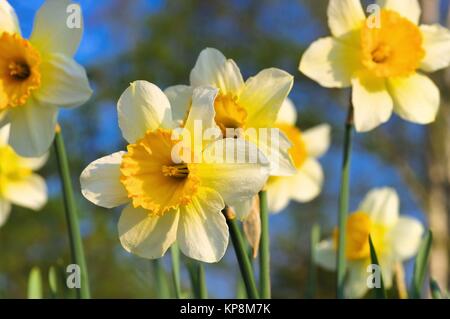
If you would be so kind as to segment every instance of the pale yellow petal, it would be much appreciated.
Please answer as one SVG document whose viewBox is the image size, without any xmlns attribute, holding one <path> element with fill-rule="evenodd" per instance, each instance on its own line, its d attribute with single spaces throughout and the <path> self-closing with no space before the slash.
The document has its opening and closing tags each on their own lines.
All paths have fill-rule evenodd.
<svg viewBox="0 0 450 319">
<path fill-rule="evenodd" d="M 320 164 L 317 160 L 312 158 L 308 158 L 298 170 L 298 172 L 293 177 L 288 177 L 290 185 L 289 190 L 290 195 L 292 199 L 301 202 L 307 202 L 312 200 L 317 197 L 320 193 L 322 188 L 324 178 L 324 174 L 322 168 Z"/>
<path fill-rule="evenodd" d="M 297 116 L 297 112 L 294 104 L 290 98 L 286 98 L 283 102 L 279 111 L 277 117 L 276 123 L 281 124 L 285 124 L 294 125 L 296 124 Z"/>
<path fill-rule="evenodd" d="M 305 143 L 306 149 L 308 156 L 319 157 L 326 153 L 327 150 L 329 149 L 331 136 L 331 129 L 330 125 L 326 124 L 321 124 L 304 131 L 302 137 Z"/>
<path fill-rule="evenodd" d="M 172 113 L 173 120 L 179 123 L 183 123 L 187 118 L 189 110 L 192 100 L 193 88 L 189 86 L 183 85 L 175 85 L 165 89 L 164 92 L 168 99 L 171 105 Z"/>
<path fill-rule="evenodd" d="M 4 225 L 9 217 L 11 209 L 11 205 L 9 201 L 3 198 L 0 198 L 0 227 Z"/>
<path fill-rule="evenodd" d="M 317 245 L 315 253 L 315 262 L 320 266 L 327 270 L 332 271 L 336 270 L 336 249 L 334 246 L 333 240 L 323 240 Z"/>
<path fill-rule="evenodd" d="M 379 224 L 387 226 L 392 226 L 396 224 L 398 220 L 399 214 L 399 198 L 397 192 L 393 188 L 386 187 L 382 188 L 376 188 L 371 190 L 365 197 L 359 206 L 358 211 L 368 213 L 372 221 Z"/>
<path fill-rule="evenodd" d="M 446 68 L 450 65 L 450 30 L 438 24 L 429 26 L 425 25 L 419 26 L 422 33 L 423 41 L 423 45 L 425 52 L 425 56 L 421 64 L 420 68 L 427 72 L 433 72 L 441 69 Z"/>
<path fill-rule="evenodd" d="M 17 16 L 13 8 L 9 3 L 8 1 L 0 1 L 0 34 L 4 32 L 12 33 L 16 33 L 20 34 L 20 29 L 18 21 Z"/>
<path fill-rule="evenodd" d="M 39 210 L 46 204 L 47 200 L 47 187 L 45 181 L 40 175 L 33 174 L 22 180 L 12 183 L 8 183 L 5 189 L 4 198 L 16 205 L 28 208 L 35 210 Z"/>
<path fill-rule="evenodd" d="M 330 0 L 328 6 L 327 14 L 328 16 L 328 24 L 334 37 L 339 37 L 344 36 L 360 28 L 365 20 L 365 16 L 360 0 Z"/>
<path fill-rule="evenodd" d="M 400 216 L 397 222 L 393 228 L 390 232 L 389 236 L 391 241 L 393 252 L 397 260 L 402 261 L 406 260 L 412 257 L 417 254 L 420 244 L 422 236 L 424 232 L 424 226 L 417 220 L 413 218 L 405 216 Z"/>
</svg>

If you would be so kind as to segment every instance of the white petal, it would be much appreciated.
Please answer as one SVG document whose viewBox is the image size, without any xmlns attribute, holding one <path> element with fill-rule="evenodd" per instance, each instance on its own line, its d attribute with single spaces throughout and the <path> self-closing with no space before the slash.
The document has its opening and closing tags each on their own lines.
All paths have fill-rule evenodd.
<svg viewBox="0 0 450 319">
<path fill-rule="evenodd" d="M 331 129 L 330 125 L 326 124 L 322 124 L 304 131 L 302 137 L 305 143 L 308 155 L 314 157 L 320 157 L 329 149 L 331 136 L 330 135 Z"/>
<path fill-rule="evenodd" d="M 119 122 L 119 126 L 125 139 L 130 143 L 134 143 L 138 139 L 143 137 L 148 130 L 155 130 L 161 127 L 171 128 L 172 124 L 172 120 L 171 107 L 169 101 L 162 91 L 155 85 L 146 81 L 136 81 L 131 83 L 129 87 L 125 90 L 119 99 L 117 106 Z"/>
<path fill-rule="evenodd" d="M 174 121 L 184 122 L 187 118 L 189 110 L 192 100 L 193 88 L 189 86 L 183 85 L 175 85 L 165 89 L 164 92 L 168 99 L 170 103 L 172 111 L 172 116 Z"/>
<path fill-rule="evenodd" d="M 404 17 L 418 25 L 421 13 L 420 5 L 418 0 L 378 0 L 377 2 L 381 7 L 395 11 Z"/>
<path fill-rule="evenodd" d="M 9 3 L 8 1 L 0 1 L 0 34 L 4 32 L 13 33 L 19 33 L 20 35 L 20 29 L 18 21 L 17 16 L 13 8 Z"/>
<path fill-rule="evenodd" d="M 312 158 L 308 158 L 303 164 L 301 168 L 300 168 L 295 176 L 289 177 L 290 187 L 290 192 L 291 198 L 299 202 L 306 202 L 310 201 L 319 195 L 322 188 L 323 182 L 324 177 L 322 168 L 319 162 Z"/>
<path fill-rule="evenodd" d="M 161 258 L 176 239 L 176 234 L 178 226 L 179 216 L 179 211 L 171 211 L 167 212 L 161 217 L 152 215 L 150 212 L 141 208 L 133 208 L 132 205 L 128 205 L 123 210 L 118 223 L 118 229 L 121 243 L 124 249 L 129 252 L 144 258 L 151 259 Z"/>
<path fill-rule="evenodd" d="M 41 169 L 46 163 L 49 157 L 49 153 L 48 152 L 43 155 L 39 157 L 22 157 L 20 160 L 22 164 L 23 165 L 35 171 Z"/>
<path fill-rule="evenodd" d="M 296 169 L 293 164 L 289 151 L 292 145 L 291 143 L 281 130 L 275 128 L 263 130 L 262 129 L 258 130 L 258 134 L 253 134 L 251 129 L 246 131 L 246 138 L 251 142 L 255 144 L 270 163 L 270 176 L 290 176 L 296 174 Z"/>
<path fill-rule="evenodd" d="M 6 124 L 0 127 L 0 146 L 4 146 L 5 144 L 9 144 L 8 143 L 10 132 L 10 124 Z"/>
<path fill-rule="evenodd" d="M 345 294 L 347 298 L 352 299 L 358 299 L 363 297 L 366 293 L 368 289 L 367 282 L 367 278 L 371 274 L 367 272 L 367 268 L 368 264 L 367 261 L 353 261 L 348 263 L 348 276 L 345 287 Z"/>
<path fill-rule="evenodd" d="M 204 130 L 211 128 L 216 128 L 217 126 L 214 119 L 215 117 L 214 102 L 218 92 L 216 88 L 204 86 L 201 86 L 194 89 L 192 97 L 192 105 L 190 109 L 188 117 L 186 121 L 185 128 L 191 133 L 191 137 L 195 138 L 195 134 L 200 134 L 202 135 Z M 198 126 L 201 125 L 202 130 L 195 132 L 196 122 Z"/>
<path fill-rule="evenodd" d="M 424 232 L 424 228 L 422 224 L 417 220 L 413 218 L 404 216 L 400 216 L 396 224 L 389 234 L 391 241 L 393 252 L 398 260 L 402 261 L 410 258 L 414 256 L 417 252 L 420 245 L 421 239 Z"/>
<path fill-rule="evenodd" d="M 242 76 L 238 67 L 233 60 L 229 59 L 227 60 L 221 52 L 213 48 L 205 48 L 200 54 L 193 69 L 191 70 L 190 79 L 191 85 L 195 87 L 197 86 L 210 85 L 220 89 L 220 93 L 225 94 L 230 93 L 236 95 L 242 87 L 243 83 Z"/>
<path fill-rule="evenodd" d="M 81 191 L 85 198 L 97 205 L 107 208 L 111 208 L 119 206 L 128 202 L 129 201 L 126 190 L 120 181 L 121 172 L 120 171 L 120 166 L 122 161 L 122 157 L 126 152 L 117 152 L 107 156 L 98 159 L 87 166 L 82 172 L 80 177 Z"/>
<path fill-rule="evenodd" d="M 45 181 L 40 175 L 33 174 L 25 179 L 17 182 L 12 183 L 8 183 L 6 187 L 4 197 L 8 200 L 14 204 L 35 210 L 39 210 L 46 204 L 47 200 L 47 189 Z"/>
<path fill-rule="evenodd" d="M 240 139 L 226 138 L 217 141 L 209 145 L 204 152 L 204 162 L 196 166 L 196 175 L 201 179 L 201 184 L 212 189 L 217 190 L 223 198 L 226 204 L 233 207 L 244 201 L 249 200 L 254 196 L 262 189 L 266 182 L 269 174 L 269 164 L 264 156 L 258 151 L 257 147 L 253 144 Z M 246 216 L 240 216 L 242 219 Z"/>
<path fill-rule="evenodd" d="M 91 96 L 93 91 L 90 87 L 85 69 L 71 58 L 59 53 L 48 55 L 41 65 L 41 85 L 35 96 L 41 103 L 55 105 L 55 106 L 72 107 L 78 106 L 84 104 Z"/>
<path fill-rule="evenodd" d="M 238 219 L 242 220 L 246 219 L 249 215 L 253 206 L 254 198 L 256 197 L 257 199 L 257 195 L 254 196 L 254 197 L 246 199 L 242 199 L 241 201 L 230 201 L 234 204 L 230 205 L 229 205 L 234 211 Z"/>
<path fill-rule="evenodd" d="M 389 89 L 394 101 L 394 111 L 402 118 L 409 121 L 420 124 L 427 124 L 433 122 L 437 115 L 440 103 L 440 95 L 439 90 L 432 80 L 425 76 L 420 74 L 416 74 L 407 78 L 389 79 Z"/>
<path fill-rule="evenodd" d="M 11 205 L 9 201 L 5 200 L 4 198 L 0 198 L 0 227 L 5 224 L 10 214 L 11 209 Z"/>
<path fill-rule="evenodd" d="M 382 272 L 383 284 L 384 282 L 385 289 L 389 289 L 392 287 L 395 268 L 395 263 L 393 259 L 389 256 L 386 257 L 382 255 L 378 256 L 381 270 Z"/>
<path fill-rule="evenodd" d="M 295 106 L 290 98 L 286 98 L 283 102 L 280 109 L 278 113 L 276 122 L 282 124 L 296 125 L 297 116 L 297 112 Z"/>
<path fill-rule="evenodd" d="M 427 72 L 432 72 L 448 67 L 450 64 L 450 31 L 446 28 L 438 24 L 429 26 L 425 25 L 419 26 L 422 33 L 423 41 L 423 46 L 425 50 L 426 54 L 421 64 L 420 68 Z"/>
<path fill-rule="evenodd" d="M 332 33 L 335 37 L 339 37 L 350 33 L 360 28 L 365 20 L 365 14 L 361 5 L 360 0 L 330 0 L 328 7 L 327 13 L 328 19 L 328 24 L 330 28 Z"/>
<path fill-rule="evenodd" d="M 248 114 L 247 122 L 247 126 L 255 128 L 260 127 L 270 127 L 276 120 L 277 116 L 282 104 L 287 97 L 293 85 L 293 76 L 282 70 L 274 68 L 270 68 L 261 71 L 255 76 L 248 79 L 239 97 L 238 104 L 245 108 Z"/>
<path fill-rule="evenodd" d="M 335 249 L 333 240 L 322 240 L 317 246 L 315 252 L 315 262 L 322 267 L 330 271 L 334 271 L 336 268 L 336 249 Z"/>
<path fill-rule="evenodd" d="M 349 46 L 342 43 L 331 37 L 326 37 L 313 42 L 303 55 L 300 62 L 299 69 L 301 72 L 324 87 L 331 88 L 342 88 L 351 86 L 351 79 L 356 70 L 360 67 L 360 60 L 357 50 Z"/>
<path fill-rule="evenodd" d="M 32 98 L 29 98 L 27 104 L 10 110 L 9 115 L 9 120 L 11 124 L 10 143 L 11 145 L 19 155 L 27 157 L 36 157 L 41 156 L 46 153 L 54 139 L 58 111 L 57 107 L 46 105 L 42 105 Z"/>
<path fill-rule="evenodd" d="M 399 212 L 399 198 L 396 191 L 391 188 L 386 187 L 384 188 L 376 188 L 371 190 L 365 197 L 359 206 L 358 211 L 364 212 L 370 215 L 371 220 L 376 223 L 387 226 L 391 226 L 395 225 L 398 220 Z"/>
<path fill-rule="evenodd" d="M 270 177 L 266 187 L 267 191 L 268 206 L 271 213 L 279 213 L 288 206 L 291 196 L 290 198 L 291 188 L 290 190 L 291 185 L 289 181 L 290 177 Z"/>
<path fill-rule="evenodd" d="M 358 132 L 367 132 L 388 121 L 392 113 L 393 107 L 393 101 L 387 89 L 386 84 L 384 79 L 372 77 L 359 77 L 352 80 L 352 101 L 354 109 L 354 119 L 355 127 Z"/>
<path fill-rule="evenodd" d="M 225 206 L 222 199 L 218 193 L 213 190 L 204 188 L 193 199 L 192 203 L 180 209 L 180 223 L 178 228 L 177 237 L 181 251 L 189 257 L 198 260 L 209 263 L 217 262 L 224 256 L 228 243 L 229 233 L 225 218 L 221 211 Z"/>
<path fill-rule="evenodd" d="M 74 55 L 78 48 L 83 32 L 83 24 L 81 12 L 81 7 L 77 5 L 76 11 L 71 11 L 75 8 L 69 0 L 46 0 L 37 13 L 34 22 L 33 30 L 30 41 L 42 51 L 45 53 L 51 53 L 56 52 L 64 54 L 70 57 Z M 79 17 L 79 26 L 73 24 Z"/>
</svg>

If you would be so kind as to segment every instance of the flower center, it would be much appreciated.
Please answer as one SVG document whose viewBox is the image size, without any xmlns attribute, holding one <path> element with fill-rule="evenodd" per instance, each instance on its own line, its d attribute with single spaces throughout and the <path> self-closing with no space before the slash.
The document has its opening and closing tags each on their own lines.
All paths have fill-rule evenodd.
<svg viewBox="0 0 450 319">
<path fill-rule="evenodd" d="M 386 227 L 382 225 L 373 223 L 367 213 L 359 211 L 350 215 L 347 221 L 346 232 L 346 256 L 348 260 L 356 260 L 368 258 L 370 257 L 370 246 L 368 240 L 370 234 L 378 255 L 385 250 L 384 240 L 384 236 L 386 232 Z M 335 247 L 337 247 L 338 237 L 338 230 L 337 227 L 334 231 L 333 236 Z"/>
<path fill-rule="evenodd" d="M 169 130 L 158 129 L 157 131 L 147 132 L 145 136 L 134 144 L 131 144 L 127 146 L 128 153 L 123 156 L 121 167 L 121 181 L 128 193 L 128 197 L 131 198 L 134 207 L 141 207 L 148 210 L 153 214 L 161 215 L 170 210 L 179 208 L 180 205 L 186 205 L 190 203 L 192 198 L 197 192 L 199 184 L 199 179 L 195 175 L 195 168 L 194 164 L 179 163 L 174 163 L 172 159 L 172 149 L 179 141 L 171 139 L 172 132 Z"/>
<path fill-rule="evenodd" d="M 398 13 L 389 10 L 383 9 L 380 16 L 380 25 L 379 27 L 366 23 L 362 29 L 361 33 L 362 61 L 363 65 L 377 77 L 385 77 L 408 76 L 416 71 L 425 55 L 422 36 L 420 30 L 417 26 L 407 19 L 402 17 Z"/>
<path fill-rule="evenodd" d="M 292 144 L 291 148 L 289 149 L 289 153 L 291 156 L 295 166 L 298 170 L 303 165 L 307 157 L 307 151 L 305 143 L 303 139 L 301 131 L 297 127 L 287 124 L 280 124 L 276 126 L 286 135 L 286 136 Z"/>
<path fill-rule="evenodd" d="M 247 117 L 247 113 L 244 108 L 237 103 L 237 98 L 229 94 L 219 94 L 215 100 L 214 106 L 216 114 L 215 119 L 216 124 L 218 125 L 222 132 L 223 136 L 226 136 L 226 129 L 229 128 L 235 129 L 244 127 Z"/>
<path fill-rule="evenodd" d="M 31 94 L 31 92 L 39 87 L 41 76 L 39 70 L 41 60 L 39 52 L 26 40 L 15 34 L 10 34 L 5 32 L 0 35 L 0 87 L 2 99 L 0 102 L 0 110 L 25 104 Z"/>
<path fill-rule="evenodd" d="M 0 197 L 4 192 L 8 184 L 20 181 L 28 177 L 32 172 L 29 168 L 22 166 L 20 158 L 10 146 L 1 146 L 0 149 Z"/>
</svg>

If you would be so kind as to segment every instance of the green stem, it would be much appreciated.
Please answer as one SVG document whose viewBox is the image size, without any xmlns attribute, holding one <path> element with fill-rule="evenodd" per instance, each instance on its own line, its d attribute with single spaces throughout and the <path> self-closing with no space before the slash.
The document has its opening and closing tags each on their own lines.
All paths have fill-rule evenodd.
<svg viewBox="0 0 450 319">
<path fill-rule="evenodd" d="M 205 275 L 203 264 L 197 261 L 189 260 L 186 264 L 190 278 L 192 291 L 195 299 L 207 299 L 208 297 Z"/>
<path fill-rule="evenodd" d="M 345 254 L 346 240 L 346 230 L 347 218 L 349 207 L 349 179 L 351 156 L 351 152 L 353 121 L 353 108 L 350 102 L 345 128 L 345 132 L 343 154 L 343 161 L 341 182 L 339 199 L 338 236 L 337 267 L 337 298 L 344 299 L 344 284 L 346 269 L 346 258 Z"/>
<path fill-rule="evenodd" d="M 202 299 L 207 299 L 208 297 L 208 293 L 206 283 L 206 279 L 204 267 L 203 263 L 199 262 L 198 265 L 198 277 L 197 275 L 198 280 L 199 298 Z"/>
<path fill-rule="evenodd" d="M 175 296 L 178 299 L 182 298 L 181 297 L 181 293 L 180 272 L 180 258 L 178 246 L 175 242 L 171 247 L 172 272 L 174 286 Z"/>
<path fill-rule="evenodd" d="M 258 291 L 255 283 L 254 276 L 251 264 L 245 248 L 245 244 L 240 231 L 237 223 L 234 217 L 230 216 L 227 207 L 224 212 L 229 229 L 231 238 L 239 265 L 242 277 L 244 281 L 246 288 L 247 294 L 250 299 L 259 299 Z"/>
<path fill-rule="evenodd" d="M 269 217 L 267 201 L 267 195 L 266 191 L 261 191 L 259 194 L 260 211 L 261 225 L 261 236 L 259 252 L 260 270 L 260 294 L 261 298 L 266 299 L 271 298 L 271 292 L 270 269 L 270 250 Z"/>
<path fill-rule="evenodd" d="M 153 268 L 154 272 L 154 275 L 156 279 L 156 289 L 157 297 L 160 299 L 168 299 L 170 296 L 170 292 L 163 263 L 162 262 L 162 258 L 160 258 L 152 261 Z"/>
<path fill-rule="evenodd" d="M 77 298 L 90 299 L 90 292 L 88 274 L 85 258 L 82 240 L 80 232 L 76 206 L 75 200 L 72 187 L 70 171 L 67 157 L 63 137 L 58 125 L 56 132 L 54 143 L 54 147 L 62 186 L 64 201 L 65 213 L 67 222 L 72 261 L 80 267 L 81 276 L 80 281 L 81 286 L 79 290 L 77 288 Z"/>
</svg>

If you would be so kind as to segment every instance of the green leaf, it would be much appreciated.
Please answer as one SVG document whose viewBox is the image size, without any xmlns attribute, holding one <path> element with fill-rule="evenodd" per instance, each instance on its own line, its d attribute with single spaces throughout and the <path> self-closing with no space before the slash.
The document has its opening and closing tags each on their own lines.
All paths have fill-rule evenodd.
<svg viewBox="0 0 450 319">
<path fill-rule="evenodd" d="M 371 259 L 371 263 L 379 266 L 381 271 L 381 267 L 379 263 L 375 248 L 372 241 L 370 234 L 369 237 L 370 253 Z M 375 298 L 378 299 L 386 299 L 386 293 L 382 276 L 382 274 L 380 273 L 381 278 L 380 279 L 381 283 L 380 288 L 374 288 L 375 294 Z"/>
<path fill-rule="evenodd" d="M 419 248 L 418 253 L 416 257 L 413 275 L 413 282 L 412 282 L 410 295 L 412 299 L 417 299 L 421 297 L 421 291 L 424 284 L 425 277 L 428 265 L 428 260 L 430 252 L 432 241 L 432 233 L 429 229 L 427 233 L 423 239 Z"/>
<path fill-rule="evenodd" d="M 308 274 L 307 287 L 305 295 L 305 299 L 313 299 L 316 293 L 317 279 L 316 254 L 316 248 L 320 240 L 320 227 L 318 224 L 314 224 L 311 230 L 310 241 L 310 261 Z"/>
<path fill-rule="evenodd" d="M 57 298 L 57 297 L 59 293 L 59 280 L 57 270 L 55 266 L 51 266 L 49 270 L 48 277 L 50 291 L 52 298 Z"/>
<path fill-rule="evenodd" d="M 43 295 L 42 284 L 42 278 L 40 269 L 37 267 L 33 267 L 30 272 L 28 280 L 28 299 L 42 299 Z"/>
<path fill-rule="evenodd" d="M 437 282 L 432 278 L 430 280 L 430 288 L 431 294 L 433 299 L 443 299 L 443 295 L 441 290 Z"/>
</svg>

